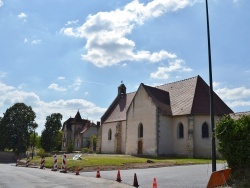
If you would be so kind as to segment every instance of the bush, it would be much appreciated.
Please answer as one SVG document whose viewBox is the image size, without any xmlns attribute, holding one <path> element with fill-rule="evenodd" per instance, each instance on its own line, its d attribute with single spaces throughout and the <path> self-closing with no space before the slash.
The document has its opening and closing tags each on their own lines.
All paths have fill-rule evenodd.
<svg viewBox="0 0 250 188">
<path fill-rule="evenodd" d="M 219 140 L 218 145 L 218 150 L 227 161 L 230 168 L 235 169 L 241 169 L 250 168 L 250 116 L 249 116 L 244 115 L 239 118 L 240 119 L 234 120 L 229 116 L 224 116 L 221 120 L 221 121 L 217 123 L 216 130 L 216 136 Z"/>
<path fill-rule="evenodd" d="M 68 144 L 70 145 L 67 146 L 67 153 L 72 153 L 74 150 L 74 144 L 72 142 Z"/>
<path fill-rule="evenodd" d="M 228 182 L 235 187 L 250 187 L 250 177 L 249 173 L 250 167 L 250 116 L 242 115 L 239 119 L 235 120 L 228 116 L 224 116 L 221 121 L 217 123 L 216 130 L 215 129 L 216 136 L 219 140 L 218 145 L 218 151 L 222 154 L 223 158 L 227 160 L 228 166 L 232 169 L 232 173 Z"/>
<path fill-rule="evenodd" d="M 38 150 L 37 148 L 37 155 L 41 157 L 46 157 L 50 155 L 48 154 L 47 154 L 43 148 L 39 148 Z"/>
<path fill-rule="evenodd" d="M 81 152 L 82 150 L 82 153 L 88 153 L 89 152 L 89 148 L 82 148 Z"/>
</svg>

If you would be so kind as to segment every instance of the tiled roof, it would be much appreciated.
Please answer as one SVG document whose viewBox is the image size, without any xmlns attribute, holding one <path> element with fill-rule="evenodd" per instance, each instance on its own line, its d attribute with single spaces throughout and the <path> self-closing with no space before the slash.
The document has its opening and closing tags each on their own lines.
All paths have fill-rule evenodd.
<svg viewBox="0 0 250 188">
<path fill-rule="evenodd" d="M 203 115 L 210 114 L 210 104 L 209 91 L 209 87 L 206 83 L 200 76 L 198 76 L 184 80 L 163 85 L 156 87 L 158 88 L 169 92 L 170 96 L 170 101 L 173 115 L 197 114 Z M 215 92 L 214 95 L 214 114 L 219 115 L 228 114 L 233 112 L 218 96 Z"/>
<path fill-rule="evenodd" d="M 97 125 L 96 124 L 92 122 L 93 123 L 87 122 L 85 126 L 83 128 L 80 133 L 85 133 L 89 128 L 90 127 L 97 127 Z"/>
<path fill-rule="evenodd" d="M 200 76 L 196 76 L 191 78 L 175 82 L 153 87 L 142 84 L 141 85 L 152 99 L 157 107 L 159 107 L 165 115 L 171 115 L 175 116 L 180 115 L 186 115 L 193 114 L 206 115 L 210 114 L 210 106 L 209 87 L 206 83 Z M 136 93 L 135 92 L 126 94 L 122 97 L 118 95 L 117 97 L 110 106 L 101 119 L 102 123 L 105 122 L 109 122 L 126 120 L 126 113 L 128 108 Z M 218 96 L 215 92 L 214 95 L 214 114 L 219 115 L 228 114 L 233 112 Z"/>
<path fill-rule="evenodd" d="M 62 131 L 64 128 L 64 126 L 67 126 L 67 130 L 71 130 L 71 125 L 76 123 L 78 124 L 82 124 L 80 125 L 85 126 L 86 123 L 90 121 L 89 120 L 83 119 L 82 119 L 80 114 L 79 111 L 78 111 L 75 116 L 76 117 L 72 118 L 71 117 L 64 122 L 63 124 Z"/>
<path fill-rule="evenodd" d="M 165 115 L 172 115 L 172 113 L 170 103 L 170 99 L 169 92 L 153 87 L 142 84 L 142 85 L 145 89 L 148 94 L 152 99 L 156 105 L 157 106 L 162 110 Z"/>
<path fill-rule="evenodd" d="M 134 98 L 135 92 L 131 93 L 129 93 L 117 96 L 117 97 L 107 110 L 103 116 L 102 115 L 101 122 L 106 122 L 121 121 L 126 120 L 126 113 L 129 106 L 133 98 Z"/>
</svg>

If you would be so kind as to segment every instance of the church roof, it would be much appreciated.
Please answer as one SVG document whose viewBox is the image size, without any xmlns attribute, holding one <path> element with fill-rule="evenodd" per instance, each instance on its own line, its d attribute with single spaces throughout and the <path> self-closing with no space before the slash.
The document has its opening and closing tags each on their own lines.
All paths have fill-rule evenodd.
<svg viewBox="0 0 250 188">
<path fill-rule="evenodd" d="M 153 87 L 142 84 L 142 85 L 148 94 L 152 99 L 156 105 L 157 106 L 162 110 L 165 115 L 172 115 L 171 107 L 170 102 L 170 97 L 169 92 Z"/>
<path fill-rule="evenodd" d="M 131 93 L 120 95 L 119 94 L 110 106 L 102 117 L 101 120 L 101 122 L 106 122 L 121 121 L 126 120 L 126 113 L 129 106 L 133 99 L 134 98 L 135 92 Z"/>
<path fill-rule="evenodd" d="M 173 115 L 197 114 L 204 115 L 210 114 L 210 106 L 209 87 L 203 79 L 198 75 L 198 76 L 183 80 L 163 85 L 158 86 L 156 87 L 165 91 L 168 91 L 170 95 L 170 101 Z M 219 97 L 214 91 L 214 114 L 219 115 L 228 114 L 233 112 Z"/>
<path fill-rule="evenodd" d="M 175 116 L 180 115 L 187 115 L 191 114 L 202 115 L 206 115 L 210 114 L 210 106 L 209 87 L 203 79 L 198 75 L 198 76 L 183 80 L 154 87 L 149 86 L 142 84 L 141 85 L 152 99 L 156 106 L 162 110 L 163 114 Z M 122 96 L 117 96 L 116 98 L 102 117 L 101 119 L 102 123 L 105 122 L 119 121 L 126 120 L 126 112 L 136 93 L 134 91 L 133 93 L 129 93 Z M 214 91 L 214 114 L 219 115 L 228 114 L 233 112 L 219 97 Z"/>
</svg>

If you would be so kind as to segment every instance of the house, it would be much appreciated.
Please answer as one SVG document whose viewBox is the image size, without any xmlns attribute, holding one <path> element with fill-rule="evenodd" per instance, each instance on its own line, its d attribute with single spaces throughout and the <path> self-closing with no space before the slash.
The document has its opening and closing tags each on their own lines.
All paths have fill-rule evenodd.
<svg viewBox="0 0 250 188">
<path fill-rule="evenodd" d="M 118 94 L 112 103 L 101 118 L 101 131 L 99 147 L 101 153 L 127 154 L 134 155 L 145 155 L 158 156 L 162 155 L 194 157 L 211 157 L 211 138 L 212 134 L 210 120 L 210 106 L 209 87 L 203 79 L 198 74 L 198 76 L 183 80 L 154 87 L 146 85 L 142 83 L 139 87 L 136 92 L 126 93 L 126 86 L 122 83 L 118 88 Z M 223 114 L 234 113 L 219 97 L 215 92 L 214 92 L 214 116 L 215 121 L 219 120 Z"/>
<path fill-rule="evenodd" d="M 74 150 L 80 150 L 83 148 L 88 147 L 88 140 L 92 135 L 96 135 L 98 134 L 98 130 L 100 126 L 100 122 L 96 122 L 98 123 L 96 124 L 85 119 L 82 119 L 80 114 L 78 110 L 74 118 L 71 118 L 71 117 L 63 123 L 62 132 L 63 130 L 62 146 L 62 150 L 65 151 L 66 151 L 69 144 L 73 144 L 74 146 Z"/>
</svg>

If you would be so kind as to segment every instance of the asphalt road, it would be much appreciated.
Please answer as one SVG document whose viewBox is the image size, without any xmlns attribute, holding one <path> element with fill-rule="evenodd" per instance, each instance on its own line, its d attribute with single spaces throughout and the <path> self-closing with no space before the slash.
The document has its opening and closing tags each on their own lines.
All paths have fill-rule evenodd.
<svg viewBox="0 0 250 188">
<path fill-rule="evenodd" d="M 160 188 L 206 188 L 212 171 L 212 164 L 207 164 L 205 165 L 199 165 L 177 166 L 157 168 L 139 169 L 124 170 L 120 171 L 120 175 L 123 183 L 133 185 L 134 177 L 134 173 L 136 173 L 138 183 L 139 187 L 146 188 L 152 188 L 153 180 L 156 177 L 157 187 Z M 116 180 L 117 174 L 118 171 L 101 171 L 100 173 L 101 177 L 112 180 Z M 84 176 L 92 177 L 96 174 L 93 172 L 85 172 L 80 174 Z M 217 170 L 225 169 L 225 164 L 217 164 Z"/>
<path fill-rule="evenodd" d="M 205 188 L 210 177 L 212 168 L 211 164 L 201 165 L 176 166 L 168 167 L 156 168 L 142 169 L 120 170 L 121 183 L 116 182 L 118 171 L 100 171 L 101 178 L 95 178 L 97 172 L 81 172 L 78 176 L 73 173 L 67 173 L 53 172 L 49 169 L 42 170 L 37 168 L 17 167 L 13 164 L 0 164 L 0 188 L 71 188 L 69 187 L 80 188 L 124 188 L 133 187 L 134 175 L 136 172 L 138 183 L 140 188 L 152 188 L 153 180 L 156 177 L 157 187 L 160 188 Z M 221 164 L 217 164 L 217 170 L 225 169 L 225 165 Z"/>
<path fill-rule="evenodd" d="M 54 172 L 50 170 L 44 170 L 36 168 L 17 167 L 13 164 L 0 164 L 0 188 L 126 188 L 133 187 L 128 185 L 119 183 L 115 181 L 110 180 L 101 178 L 89 177 L 85 177 L 82 175 L 78 175 L 67 173 Z"/>
</svg>

